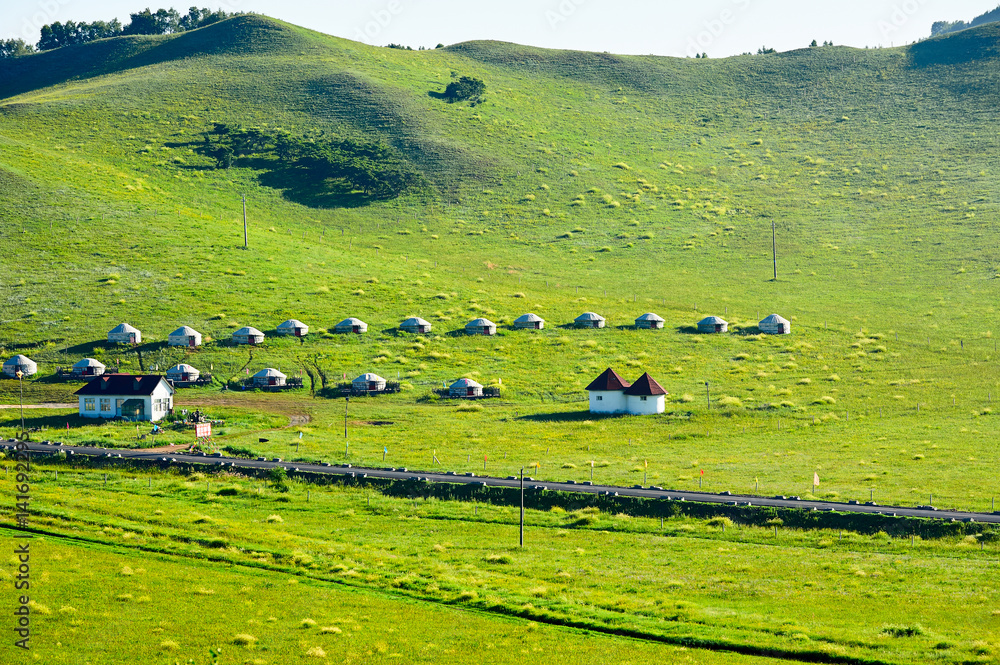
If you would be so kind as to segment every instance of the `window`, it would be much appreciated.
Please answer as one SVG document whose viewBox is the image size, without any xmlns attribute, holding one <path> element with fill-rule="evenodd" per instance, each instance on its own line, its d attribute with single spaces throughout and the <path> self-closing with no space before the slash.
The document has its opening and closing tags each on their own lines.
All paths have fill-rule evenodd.
<svg viewBox="0 0 1000 665">
<path fill-rule="evenodd" d="M 100 398 L 100 410 L 102 413 L 111 412 L 111 402 L 110 398 Z"/>
<path fill-rule="evenodd" d="M 84 398 L 84 411 L 95 411 L 95 398 Z"/>
<path fill-rule="evenodd" d="M 603 400 L 603 396 L 596 396 L 596 400 L 598 401 L 602 401 Z"/>
<path fill-rule="evenodd" d="M 644 402 L 647 401 L 647 396 L 640 396 L 640 400 Z"/>
</svg>

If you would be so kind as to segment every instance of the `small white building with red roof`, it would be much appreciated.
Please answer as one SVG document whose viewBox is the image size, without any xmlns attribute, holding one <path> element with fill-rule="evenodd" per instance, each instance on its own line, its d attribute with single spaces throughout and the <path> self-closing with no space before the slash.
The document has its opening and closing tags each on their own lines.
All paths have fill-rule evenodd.
<svg viewBox="0 0 1000 665">
<path fill-rule="evenodd" d="M 632 385 L 615 372 L 612 368 L 609 368 L 588 385 L 590 413 L 644 415 L 654 415 L 665 411 L 665 397 L 668 393 L 657 381 L 645 373 Z"/>
<path fill-rule="evenodd" d="M 665 409 L 665 398 L 667 391 L 654 379 L 645 373 L 624 391 L 627 413 L 635 415 L 652 415 L 663 413 Z"/>
</svg>

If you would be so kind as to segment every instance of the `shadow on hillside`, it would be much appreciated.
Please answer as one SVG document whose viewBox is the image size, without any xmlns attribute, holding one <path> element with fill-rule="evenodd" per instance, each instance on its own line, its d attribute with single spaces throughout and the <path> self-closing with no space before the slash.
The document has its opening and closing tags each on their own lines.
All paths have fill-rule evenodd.
<svg viewBox="0 0 1000 665">
<path fill-rule="evenodd" d="M 98 349 L 104 350 L 110 348 L 106 340 L 93 340 L 95 341 L 86 342 L 65 348 L 63 352 L 73 354 L 83 354 L 86 356 L 90 356 Z"/>
<path fill-rule="evenodd" d="M 927 67 L 935 65 L 952 65 L 994 59 L 1000 56 L 1000 42 L 997 37 L 1000 32 L 997 25 L 985 25 L 978 27 L 964 30 L 919 42 L 909 47 L 910 65 L 916 67 Z"/>
<path fill-rule="evenodd" d="M 20 352 L 42 347 L 49 343 L 58 344 L 64 342 L 66 338 L 53 338 L 53 339 L 41 341 L 20 343 L 4 343 L 3 346 L 7 351 Z"/>
<path fill-rule="evenodd" d="M 580 401 L 581 411 L 540 413 L 519 416 L 515 419 L 534 422 L 577 422 L 599 420 L 624 417 L 624 414 L 609 414 L 591 413 L 587 408 L 587 402 Z"/>
<path fill-rule="evenodd" d="M 304 169 L 288 167 L 266 171 L 258 176 L 258 181 L 261 185 L 282 191 L 282 196 L 288 201 L 313 208 L 324 209 L 362 207 L 380 199 L 353 189 L 343 181 L 333 180 L 317 181 Z"/>
<path fill-rule="evenodd" d="M 168 36 L 129 36 L 98 40 L 84 44 L 68 46 L 8 60 L 0 70 L 0 97 L 8 97 L 64 82 L 117 73 L 170 61 L 215 54 L 236 55 L 251 54 L 255 52 L 274 53 L 296 50 L 301 38 L 265 17 L 247 15 L 231 18 L 199 29 Z"/>
<path fill-rule="evenodd" d="M 681 334 L 701 334 L 696 326 L 689 326 L 678 326 L 675 331 Z"/>
</svg>

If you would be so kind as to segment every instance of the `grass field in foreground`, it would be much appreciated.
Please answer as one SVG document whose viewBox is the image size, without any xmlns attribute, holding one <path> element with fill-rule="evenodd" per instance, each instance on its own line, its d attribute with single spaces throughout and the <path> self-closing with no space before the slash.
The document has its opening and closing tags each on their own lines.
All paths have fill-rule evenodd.
<svg viewBox="0 0 1000 665">
<path fill-rule="evenodd" d="M 231 590 L 247 585 L 212 570 L 270 580 L 284 591 L 290 577 L 298 580 L 282 615 L 251 594 L 251 617 L 264 625 L 255 632 L 223 611 L 229 623 L 223 632 L 201 625 L 200 640 L 176 642 L 202 647 L 247 631 L 262 640 L 279 638 L 263 623 L 270 615 L 293 627 L 303 618 L 313 618 L 320 626 L 344 620 L 345 612 L 295 606 L 298 590 L 330 581 L 358 590 L 373 590 L 496 614 L 515 614 L 541 622 L 572 623 L 602 631 L 626 631 L 649 639 L 782 654 L 794 659 L 862 658 L 875 662 L 994 662 L 1000 618 L 995 570 L 998 553 L 995 541 L 979 545 L 975 538 L 903 541 L 876 536 L 738 527 L 726 522 L 671 519 L 662 526 L 653 520 L 585 511 L 527 511 L 526 549 L 517 549 L 517 511 L 489 505 L 393 499 L 365 490 L 292 484 L 289 492 L 276 491 L 260 481 L 192 475 L 110 473 L 106 487 L 99 471 L 59 469 L 36 466 L 33 476 L 32 524 L 44 530 L 114 546 L 126 565 L 149 572 L 123 578 L 115 565 L 108 573 L 113 583 L 95 594 L 95 602 L 146 610 L 150 603 L 169 603 L 177 613 L 218 600 L 212 574 Z M 83 586 L 105 582 L 94 566 L 64 559 L 59 572 Z M 206 576 L 169 581 L 168 566 L 159 565 L 162 554 L 186 558 Z M 54 611 L 64 602 L 61 589 L 67 582 L 43 587 L 40 601 Z M 310 629 L 282 648 L 311 648 Z M 43 557 L 38 566 L 52 577 L 57 573 Z M 11 480 L 4 476 L 0 488 L 12 492 Z M 106 626 L 96 617 L 91 627 Z"/>
<path fill-rule="evenodd" d="M 39 581 L 31 593 L 32 628 L 31 651 L 23 652 L 5 640 L 0 650 L 6 663 L 112 664 L 121 662 L 250 664 L 313 663 L 467 663 L 474 657 L 497 663 L 533 663 L 551 659 L 569 663 L 592 663 L 597 656 L 619 663 L 669 662 L 674 663 L 774 663 L 783 661 L 678 647 L 609 636 L 417 601 L 396 595 L 358 589 L 303 576 L 236 567 L 196 559 L 137 552 L 128 548 L 44 537 L 31 540 L 32 572 Z M 2 530 L 0 538 L 7 545 L 23 542 L 13 531 Z M 1 575 L 7 580 L 11 566 L 5 562 Z"/>
</svg>

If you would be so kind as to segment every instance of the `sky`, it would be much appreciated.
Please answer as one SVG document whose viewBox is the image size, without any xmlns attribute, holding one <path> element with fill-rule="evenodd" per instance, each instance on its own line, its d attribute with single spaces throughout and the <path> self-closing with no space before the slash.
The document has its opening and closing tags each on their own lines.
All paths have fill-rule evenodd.
<svg viewBox="0 0 1000 665">
<path fill-rule="evenodd" d="M 761 45 L 783 51 L 806 47 L 813 39 L 857 47 L 898 46 L 929 36 L 932 23 L 939 20 L 968 20 L 998 6 L 999 0 L 699 0 L 510 0 L 483 2 L 467 0 L 249 0 L 187 0 L 209 8 L 259 13 L 325 33 L 376 45 L 392 43 L 428 48 L 476 39 L 493 39 L 550 48 L 684 57 L 703 52 L 714 58 L 756 51 Z M 185 2 L 150 4 L 141 0 L 1 0 L 0 5 L 0 38 L 21 38 L 36 43 L 41 25 L 51 22 L 109 20 L 116 17 L 127 24 L 130 12 L 173 6 L 183 13 L 189 5 Z"/>
</svg>

